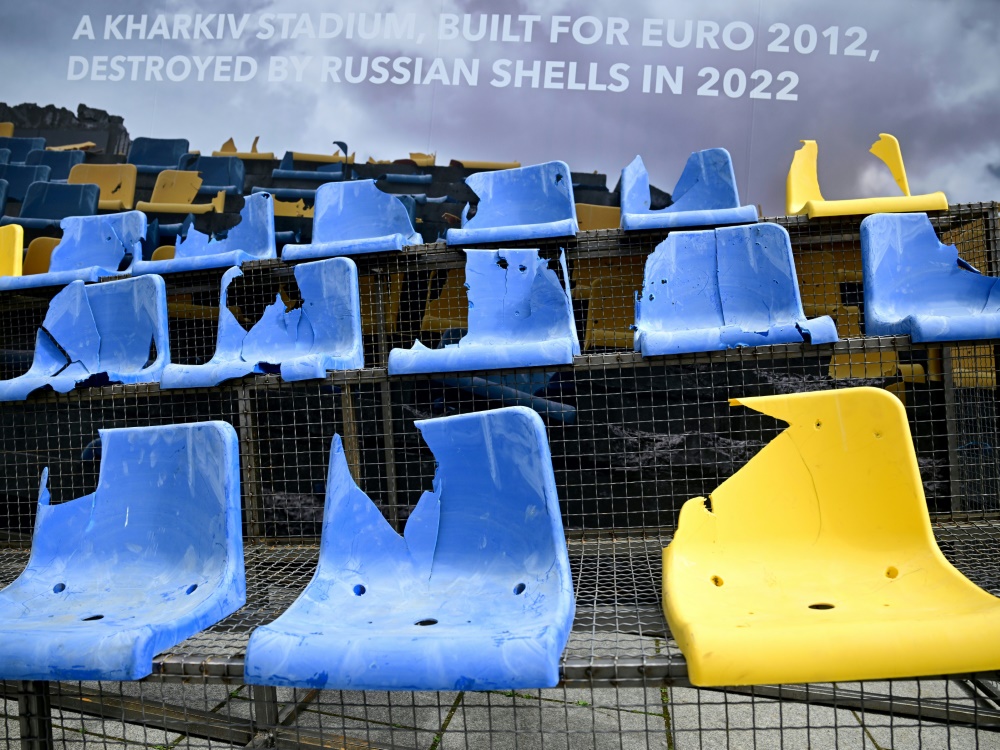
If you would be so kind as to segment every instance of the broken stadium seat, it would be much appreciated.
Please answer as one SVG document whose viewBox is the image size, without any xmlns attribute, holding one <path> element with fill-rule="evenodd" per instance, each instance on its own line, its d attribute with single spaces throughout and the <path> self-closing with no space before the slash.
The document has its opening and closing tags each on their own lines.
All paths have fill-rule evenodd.
<svg viewBox="0 0 1000 750">
<path fill-rule="evenodd" d="M 559 260 L 566 286 L 549 266 L 549 261 L 538 257 L 537 249 L 470 250 L 466 250 L 465 286 L 468 302 L 468 332 L 455 344 L 439 349 L 430 349 L 417 340 L 411 349 L 391 349 L 388 361 L 388 373 L 392 375 L 498 369 L 572 363 L 580 348 L 575 325 L 564 253 Z"/>
<path fill-rule="evenodd" d="M 251 148 L 250 152 L 242 152 L 238 151 L 233 138 L 229 138 L 218 151 L 213 151 L 211 155 L 216 157 L 225 156 L 229 156 L 238 158 L 244 161 L 252 161 L 256 160 L 269 161 L 273 160 L 274 156 L 273 152 L 259 152 L 257 146 L 260 136 L 255 136 Z"/>
<path fill-rule="evenodd" d="M 448 166 L 468 169 L 487 170 L 507 170 L 521 168 L 521 162 L 517 161 L 510 161 L 506 162 L 483 160 L 461 160 L 451 159 Z"/>
<path fill-rule="evenodd" d="M 663 553 L 663 603 L 670 629 L 685 657 L 691 683 L 700 686 L 875 680 L 1000 669 L 1000 600 L 971 583 L 945 559 L 935 541 L 904 406 L 893 395 L 873 387 L 736 399 L 731 401 L 788 423 L 788 427 L 706 499 L 698 497 L 684 503 L 673 540 Z"/>
<path fill-rule="evenodd" d="M 208 203 L 192 203 L 198 195 L 202 182 L 201 177 L 195 172 L 181 170 L 165 169 L 159 172 L 149 203 L 141 201 L 136 204 L 136 209 L 145 213 L 204 214 L 212 212 L 222 212 L 224 208 L 225 193 L 221 191 Z"/>
<path fill-rule="evenodd" d="M 35 237 L 29 244 L 24 253 L 22 269 L 22 275 L 27 276 L 31 275 L 48 273 L 51 263 L 51 255 L 60 242 L 59 238 L 45 237 Z"/>
<path fill-rule="evenodd" d="M 648 174 L 641 158 L 637 156 L 621 173 L 621 228 L 625 231 L 747 223 L 757 222 L 758 214 L 755 206 L 739 204 L 735 175 L 730 154 L 724 148 L 713 148 L 692 153 L 688 159 L 676 185 L 671 193 L 672 204 L 659 210 L 652 210 Z"/>
<path fill-rule="evenodd" d="M 223 275 L 216 350 L 211 360 L 203 365 L 168 365 L 160 382 L 161 389 L 215 386 L 226 380 L 254 373 L 280 372 L 282 380 L 293 381 L 326 377 L 326 371 L 363 368 L 363 347 L 357 269 L 353 261 L 345 257 L 296 265 L 293 270 L 302 301 L 300 306 L 287 306 L 280 293 L 249 331 L 242 326 L 227 306 L 228 287 L 242 272 L 233 267 Z"/>
<path fill-rule="evenodd" d="M 282 259 L 288 261 L 385 251 L 400 250 L 405 246 L 423 244 L 422 238 L 414 229 L 405 207 L 399 199 L 378 189 L 374 180 L 361 180 L 342 183 L 331 183 L 320 186 L 316 192 L 315 214 L 313 222 L 313 243 L 306 245 L 285 245 L 282 251 Z"/>
<path fill-rule="evenodd" d="M 63 235 L 52 252 L 48 272 L 30 275 L 26 258 L 22 277 L 0 277 L 0 290 L 34 287 L 63 285 L 75 280 L 96 281 L 103 276 L 111 276 L 128 271 L 118 269 L 129 254 L 134 258 L 141 256 L 141 244 L 146 232 L 146 218 L 140 211 L 84 217 L 68 217 L 60 222 Z M 52 243 L 52 238 L 43 238 Z"/>
<path fill-rule="evenodd" d="M 132 141 L 128 154 L 126 162 L 135 165 L 139 174 L 158 174 L 166 169 L 176 169 L 182 156 L 189 152 L 189 141 L 185 139 L 166 139 L 139 137 Z"/>
<path fill-rule="evenodd" d="M 533 166 L 472 174 L 464 182 L 480 198 L 475 213 L 470 219 L 468 204 L 462 212 L 461 227 L 447 229 L 446 242 L 450 245 L 487 243 L 514 240 L 524 240 L 575 235 L 578 230 L 570 171 L 565 162 L 553 161 Z"/>
<path fill-rule="evenodd" d="M 152 674 L 152 657 L 222 620 L 245 604 L 245 581 L 241 524 L 239 449 L 235 430 L 227 423 L 215 421 L 189 424 L 99 430 L 102 460 L 95 492 L 54 506 L 49 500 L 48 469 L 43 470 L 30 559 L 23 573 L 0 593 L 0 680 L 137 680 Z"/>
<path fill-rule="evenodd" d="M 308 587 L 279 618 L 253 631 L 245 657 L 245 682 L 256 684 L 351 690 L 481 690 L 552 687 L 559 682 L 559 659 L 567 641 L 575 610 L 572 581 L 546 433 L 541 419 L 529 409 L 514 407 L 415 422 L 438 464 L 432 490 L 424 493 L 409 516 L 403 535 L 397 534 L 350 475 L 339 435 L 332 442 L 319 565 Z"/>
<path fill-rule="evenodd" d="M 40 149 L 29 151 L 25 161 L 25 165 L 37 166 L 42 165 L 49 166 L 50 170 L 49 180 L 62 182 L 67 180 L 71 169 L 84 161 L 85 155 L 82 150 L 72 150 L 56 151 Z"/>
<path fill-rule="evenodd" d="M 242 195 L 245 177 L 245 170 L 242 162 L 239 158 L 232 156 L 213 157 L 190 154 L 185 154 L 180 161 L 179 166 L 181 170 L 198 172 L 203 183 L 199 188 L 197 194 L 201 196 L 215 196 L 220 190 L 227 195 Z"/>
<path fill-rule="evenodd" d="M 70 283 L 51 300 L 43 323 L 37 334 L 32 367 L 22 376 L 0 382 L 0 401 L 24 400 L 34 390 L 47 386 L 60 393 L 70 392 L 80 384 L 85 386 L 113 383 L 156 383 L 169 360 L 169 346 L 165 284 L 161 277 L 149 276 L 85 285 L 81 280 Z M 155 357 L 151 359 L 151 346 L 155 348 Z"/>
<path fill-rule="evenodd" d="M 0 178 L 8 182 L 7 199 L 11 201 L 23 202 L 31 184 L 38 182 L 48 182 L 50 171 L 49 166 L 32 166 L 11 163 L 0 165 Z"/>
<path fill-rule="evenodd" d="M 17 217 L 4 216 L 0 221 L 0 226 L 11 224 L 18 224 L 26 229 L 41 230 L 59 227 L 61 221 L 66 218 L 92 216 L 97 214 L 100 191 L 99 186 L 92 184 L 73 184 L 46 182 L 34 182 L 28 188 Z"/>
<path fill-rule="evenodd" d="M 920 195 L 911 195 L 898 141 L 893 135 L 882 133 L 869 151 L 880 159 L 889 169 L 895 181 L 903 192 L 903 196 L 894 196 L 837 200 L 827 200 L 823 198 L 818 181 L 817 164 L 818 146 L 815 140 L 803 140 L 801 148 L 795 152 L 786 180 L 786 211 L 788 215 L 806 214 L 809 218 L 868 214 L 944 210 L 948 208 L 947 198 L 942 192 Z"/>
<path fill-rule="evenodd" d="M 340 181 L 348 178 L 350 171 L 345 169 L 344 162 L 333 162 L 319 165 L 314 169 L 304 169 L 296 168 L 293 152 L 286 152 L 277 168 L 272 171 L 272 180 L 297 180 L 321 183 Z"/>
<path fill-rule="evenodd" d="M 277 258 L 274 233 L 274 216 L 271 196 L 264 192 L 246 197 L 240 214 L 241 222 L 229 229 L 225 239 L 216 239 L 191 227 L 184 238 L 178 238 L 172 257 L 166 260 L 154 259 L 149 261 L 135 260 L 130 271 L 134 276 L 149 273 L 172 273 L 238 265 L 246 261 Z"/>
<path fill-rule="evenodd" d="M 78 164 L 71 169 L 67 180 L 69 184 L 97 184 L 101 190 L 98 210 L 115 212 L 130 211 L 134 208 L 137 174 L 135 164 Z"/>
<path fill-rule="evenodd" d="M 23 229 L 17 224 L 0 227 L 0 276 L 21 276 L 23 260 Z"/>
<path fill-rule="evenodd" d="M 45 150 L 46 138 L 0 137 L 0 149 L 8 149 L 10 152 L 9 159 L 9 163 L 14 164 L 24 164 L 29 153 L 33 150 Z"/>
<path fill-rule="evenodd" d="M 636 301 L 634 349 L 647 356 L 713 351 L 736 347 L 809 342 L 816 344 L 838 341 L 836 327 L 829 315 L 807 320 L 803 312 L 788 232 L 777 224 L 765 223 L 691 232 L 672 232 L 647 259 L 642 290 Z"/>
<path fill-rule="evenodd" d="M 908 335 L 916 342 L 941 342 L 1000 337 L 1000 279 L 983 275 L 959 257 L 955 246 L 940 243 L 926 214 L 874 214 L 860 223 L 864 277 L 864 314 L 867 335 Z"/>
</svg>

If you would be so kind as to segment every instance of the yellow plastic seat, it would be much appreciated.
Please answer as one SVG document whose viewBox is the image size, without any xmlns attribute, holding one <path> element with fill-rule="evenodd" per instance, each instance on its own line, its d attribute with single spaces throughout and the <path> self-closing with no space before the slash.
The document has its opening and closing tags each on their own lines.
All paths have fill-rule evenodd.
<svg viewBox="0 0 1000 750">
<path fill-rule="evenodd" d="M 823 199 L 818 181 L 817 166 L 818 147 L 814 140 L 803 140 L 801 148 L 795 152 L 786 183 L 786 211 L 788 215 L 805 214 L 810 218 L 881 213 L 934 211 L 948 209 L 947 197 L 941 192 L 919 195 L 911 195 L 898 142 L 894 136 L 883 132 L 869 150 L 889 168 L 897 184 L 903 192 L 902 196 L 836 200 Z"/>
<path fill-rule="evenodd" d="M 88 151 L 97 147 L 96 142 L 87 141 L 71 144 L 66 144 L 58 146 L 47 146 L 45 150 L 57 152 L 75 150 Z"/>
<path fill-rule="evenodd" d="M 359 275 L 358 279 L 363 335 L 374 335 L 378 333 L 379 329 L 378 300 L 375 276 L 371 275 Z M 382 297 L 383 301 L 383 319 L 386 333 L 394 333 L 397 328 L 397 320 L 401 298 L 402 274 L 391 274 L 387 284 L 383 281 Z"/>
<path fill-rule="evenodd" d="M 14 137 L 14 124 L 11 122 L 0 122 L 0 137 Z"/>
<path fill-rule="evenodd" d="M 630 327 L 634 324 L 635 292 L 642 289 L 645 264 L 645 256 L 576 259 L 573 263 L 571 274 L 574 283 L 573 290 L 574 299 L 587 301 L 586 327 L 583 345 L 584 350 L 599 348 L 633 349 L 634 334 Z"/>
<path fill-rule="evenodd" d="M 173 245 L 161 245 L 154 250 L 151 256 L 151 260 L 155 261 L 164 260 L 170 260 L 175 257 L 176 247 Z"/>
<path fill-rule="evenodd" d="M 313 218 L 314 214 L 314 206 L 306 207 L 304 200 L 300 199 L 295 202 L 273 199 L 273 209 L 275 217 L 309 218 Z"/>
<path fill-rule="evenodd" d="M 227 156 L 232 157 L 236 157 L 244 161 L 263 160 L 274 160 L 274 152 L 259 152 L 257 146 L 260 136 L 256 136 L 253 141 L 250 152 L 244 152 L 238 151 L 235 145 L 234 139 L 230 138 L 223 144 L 219 150 L 211 152 L 213 157 Z"/>
<path fill-rule="evenodd" d="M 0 228 L 0 276 L 21 276 L 23 260 L 23 229 L 20 225 L 12 224 Z"/>
<path fill-rule="evenodd" d="M 353 151 L 349 156 L 342 153 L 330 154 L 320 154 L 301 152 L 292 152 L 294 162 L 303 161 L 319 163 L 338 163 L 355 164 L 355 154 Z"/>
<path fill-rule="evenodd" d="M 458 160 L 452 159 L 449 166 L 456 167 L 462 167 L 468 169 L 491 170 L 502 170 L 519 168 L 523 165 L 518 161 L 503 162 L 493 161 L 469 160 Z"/>
<path fill-rule="evenodd" d="M 421 326 L 422 331 L 442 332 L 454 328 L 466 328 L 468 324 L 468 295 L 465 286 L 465 272 L 463 268 L 435 271 L 435 275 L 448 274 L 437 298 L 430 299 L 434 278 L 428 288 L 428 298 Z"/>
<path fill-rule="evenodd" d="M 741 399 L 732 401 L 789 423 L 789 427 L 714 492 L 709 501 L 696 497 L 683 505 L 676 534 L 663 554 L 663 603 L 671 631 L 686 658 L 691 683 L 702 686 L 871 680 L 1000 669 L 1000 600 L 972 584 L 946 560 L 935 543 L 903 405 L 889 393 L 872 387 Z"/>
<path fill-rule="evenodd" d="M 68 179 L 69 184 L 97 184 L 100 188 L 99 210 L 118 212 L 132 210 L 134 205 L 137 175 L 137 167 L 132 164 L 90 164 L 83 163 L 74 166 L 70 171 Z"/>
<path fill-rule="evenodd" d="M 603 229 L 618 229 L 620 225 L 620 207 L 577 203 L 575 205 L 577 218 L 580 230 L 585 231 Z"/>
<path fill-rule="evenodd" d="M 220 190 L 210 203 L 192 203 L 203 181 L 197 172 L 177 170 L 164 170 L 159 173 L 149 202 L 141 201 L 136 204 L 136 209 L 148 213 L 206 214 L 212 212 L 222 212 L 224 208 L 225 192 Z"/>
<path fill-rule="evenodd" d="M 410 152 L 407 159 L 381 160 L 370 157 L 367 161 L 368 164 L 379 165 L 388 165 L 398 163 L 412 163 L 418 167 L 431 167 L 435 166 L 436 160 L 436 153 L 427 154 L 419 152 Z"/>
<path fill-rule="evenodd" d="M 31 241 L 25 253 L 22 268 L 22 275 L 31 275 L 47 273 L 49 269 L 52 252 L 59 243 L 59 238 L 43 237 L 37 237 Z"/>
</svg>

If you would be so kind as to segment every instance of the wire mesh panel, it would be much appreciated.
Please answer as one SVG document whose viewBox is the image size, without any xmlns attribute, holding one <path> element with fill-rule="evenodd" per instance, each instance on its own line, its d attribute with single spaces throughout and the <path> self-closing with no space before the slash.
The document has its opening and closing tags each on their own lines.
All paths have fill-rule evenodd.
<svg viewBox="0 0 1000 750">
<path fill-rule="evenodd" d="M 904 405 L 936 538 L 944 555 L 978 586 L 1000 596 L 1000 479 L 996 341 L 916 345 L 906 337 L 864 337 L 858 219 L 781 219 L 791 236 L 806 315 L 833 314 L 845 340 L 831 345 L 791 344 L 645 359 L 631 351 L 635 290 L 640 287 L 645 259 L 666 234 L 596 231 L 535 244 L 563 282 L 558 256 L 564 250 L 583 355 L 563 366 L 389 377 L 385 368 L 390 349 L 420 341 L 431 348 L 453 343 L 469 328 L 463 252 L 440 245 L 357 259 L 366 369 L 329 373 L 325 379 L 286 383 L 275 373 L 248 376 L 211 388 L 163 391 L 154 385 L 84 387 L 65 395 L 42 392 L 0 406 L 0 586 L 12 581 L 27 563 L 41 470 L 48 465 L 54 504 L 93 492 L 98 476 L 101 428 L 224 419 L 239 435 L 247 589 L 247 605 L 216 625 L 155 657 L 153 677 L 137 683 L 3 682 L 0 747 L 515 747 L 519 748 L 1000 747 L 1000 683 L 993 673 L 879 682 L 698 689 L 689 685 L 686 665 L 662 613 L 662 549 L 670 542 L 684 501 L 713 492 L 783 430 L 785 423 L 730 403 L 730 399 L 867 385 L 887 390 Z M 437 465 L 414 422 L 441 416 L 485 411 L 515 404 L 535 410 L 546 426 L 578 606 L 557 688 L 482 692 L 351 692 L 252 687 L 242 684 L 245 649 L 252 630 L 279 617 L 305 588 L 317 565 L 331 443 L 339 434 L 350 474 L 396 530 L 401 532 L 422 493 L 431 489 Z M 172 360 L 185 364 L 204 364 L 215 351 L 221 272 L 167 277 Z M 291 268 L 279 262 L 249 263 L 229 288 L 227 306 L 246 329 L 277 299 L 293 310 L 302 300 Z M 983 271 L 997 269 L 995 206 L 959 206 L 933 219 L 940 236 Z M 50 292 L 0 294 L 10 324 L 3 330 L 4 378 L 25 372 Z"/>
</svg>

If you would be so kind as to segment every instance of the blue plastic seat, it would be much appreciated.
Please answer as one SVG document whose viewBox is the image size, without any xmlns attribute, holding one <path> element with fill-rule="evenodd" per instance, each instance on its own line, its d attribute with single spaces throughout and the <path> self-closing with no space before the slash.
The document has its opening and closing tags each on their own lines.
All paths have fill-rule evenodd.
<svg viewBox="0 0 1000 750">
<path fill-rule="evenodd" d="M 39 229 L 58 228 L 62 220 L 68 217 L 91 216 L 97 214 L 100 195 L 100 187 L 93 184 L 71 184 L 47 182 L 34 182 L 29 187 L 23 200 L 19 216 L 15 217 L 5 216 L 0 220 L 0 226 L 17 223 L 26 229 Z"/>
<path fill-rule="evenodd" d="M 176 169 L 182 156 L 188 153 L 190 142 L 186 139 L 166 139 L 139 137 L 132 141 L 127 158 L 127 163 L 135 165 L 139 174 L 151 174 L 156 175 L 166 169 Z"/>
<path fill-rule="evenodd" d="M 552 687 L 559 681 L 559 658 L 567 642 L 575 610 L 572 582 L 545 428 L 537 414 L 521 406 L 415 422 L 438 464 L 432 491 L 425 492 L 410 515 L 403 536 L 396 533 L 351 478 L 338 435 L 332 443 L 319 566 L 306 590 L 277 620 L 253 631 L 244 662 L 247 683 L 345 690 L 479 690 Z"/>
<path fill-rule="evenodd" d="M 284 201 L 296 201 L 303 200 L 312 203 L 315 199 L 316 193 L 316 189 L 300 188 L 290 188 L 270 187 L 254 186 L 251 190 L 251 194 L 266 193 L 272 195 L 274 199 Z"/>
<path fill-rule="evenodd" d="M 109 383 L 156 383 L 170 358 L 167 325 L 166 289 L 162 277 L 150 276 L 86 285 L 81 280 L 70 283 L 51 300 L 42 325 L 37 334 L 33 362 L 27 373 L 10 380 L 0 381 L 0 401 L 24 400 L 32 391 L 47 386 L 60 393 L 70 392 L 79 384 L 102 385 Z M 151 346 L 155 348 L 155 356 L 151 357 Z"/>
<path fill-rule="evenodd" d="M 231 228 L 224 239 L 216 239 L 193 228 L 188 229 L 186 237 L 177 240 L 174 258 L 152 261 L 137 260 L 130 269 L 133 275 L 169 273 L 225 267 L 241 264 L 245 261 L 277 258 L 274 227 L 274 216 L 271 196 L 265 192 L 246 196 L 240 223 Z"/>
<path fill-rule="evenodd" d="M 216 196 L 219 191 L 223 191 L 228 195 L 242 195 L 245 176 L 245 168 L 242 160 L 237 157 L 215 156 L 206 156 L 186 154 L 180 159 L 180 168 L 187 171 L 198 171 L 203 181 L 198 190 L 198 195 Z"/>
<path fill-rule="evenodd" d="M 469 205 L 463 211 L 461 228 L 449 228 L 446 235 L 447 245 L 474 244 L 575 235 L 578 231 L 570 170 L 564 162 L 554 161 L 537 165 L 505 170 L 481 172 L 471 175 L 464 180 L 480 199 L 474 216 L 469 219 Z"/>
<path fill-rule="evenodd" d="M 311 170 L 296 169 L 293 152 L 286 152 L 281 161 L 278 168 L 272 170 L 272 180 L 295 180 L 322 183 L 342 181 L 349 178 L 351 170 L 345 169 L 345 164 L 341 162 L 326 164 L 322 164 Z"/>
<path fill-rule="evenodd" d="M 766 223 L 692 232 L 672 232 L 647 259 L 642 290 L 635 303 L 635 350 L 646 356 L 714 351 L 737 347 L 808 342 L 815 344 L 838 341 L 836 327 L 829 315 L 807 320 L 803 312 L 788 232 L 777 224 Z"/>
<path fill-rule="evenodd" d="M 8 181 L 8 200 L 23 202 L 31 184 L 38 182 L 48 182 L 51 169 L 47 166 L 32 166 L 11 163 L 0 166 L 0 178 Z"/>
<path fill-rule="evenodd" d="M 245 603 L 245 580 L 242 542 L 238 440 L 232 425 L 216 422 L 100 430 L 101 470 L 95 493 L 52 506 L 47 488 L 48 468 L 43 471 L 30 560 L 24 572 L 0 594 L 0 680 L 136 680 L 152 674 L 152 657 L 230 615 Z"/>
<path fill-rule="evenodd" d="M 24 164 L 29 153 L 33 150 L 45 149 L 46 142 L 45 138 L 15 137 L 0 137 L 0 149 L 6 149 L 10 151 L 8 163 L 15 164 Z"/>
<path fill-rule="evenodd" d="M 466 287 L 469 301 L 468 333 L 456 344 L 433 350 L 416 341 L 411 349 L 391 349 L 388 362 L 389 375 L 498 369 L 558 364 L 571 364 L 580 351 L 569 290 L 535 249 L 466 250 Z M 564 279 L 569 283 L 565 259 L 562 255 L 560 261 Z"/>
<path fill-rule="evenodd" d="M 51 151 L 40 149 L 36 149 L 29 152 L 26 157 L 25 164 L 34 166 L 43 165 L 50 167 L 50 181 L 66 181 L 73 166 L 83 163 L 86 154 L 81 150 Z"/>
<path fill-rule="evenodd" d="M 215 386 L 226 380 L 254 373 L 279 372 L 284 381 L 324 378 L 328 370 L 357 369 L 363 367 L 363 346 L 357 269 L 353 261 L 346 257 L 297 265 L 293 270 L 302 300 L 301 307 L 288 308 L 280 294 L 248 332 L 227 307 L 228 286 L 243 273 L 237 268 L 232 268 L 223 275 L 216 350 L 211 360 L 203 365 L 167 365 L 160 382 L 161 389 Z"/>
<path fill-rule="evenodd" d="M 379 190 L 373 179 L 321 185 L 316 192 L 313 225 L 313 243 L 308 245 L 285 245 L 282 251 L 282 260 L 298 260 L 384 251 L 401 250 L 404 246 L 422 244 L 423 240 L 415 230 L 404 205 L 397 197 Z"/>
<path fill-rule="evenodd" d="M 648 175 L 641 157 L 637 156 L 621 173 L 621 229 L 626 230 L 639 230 L 731 224 L 757 222 L 758 214 L 755 205 L 740 206 L 731 156 L 726 149 L 714 148 L 692 153 L 671 195 L 673 205 L 657 210 L 650 210 L 650 193 Z"/>
<path fill-rule="evenodd" d="M 6 179 L 0 179 L 0 216 L 2 216 L 5 209 L 8 196 L 9 184 Z"/>
<path fill-rule="evenodd" d="M 54 248 L 47 273 L 13 277 L 0 277 L 0 290 L 34 287 L 63 285 L 75 280 L 96 281 L 100 278 L 128 272 L 119 269 L 128 254 L 134 259 L 141 257 L 141 249 L 147 226 L 146 216 L 138 210 L 115 214 L 65 218 L 60 223 L 63 234 L 59 244 Z"/>
<path fill-rule="evenodd" d="M 870 215 L 861 224 L 865 327 L 866 335 L 908 335 L 916 342 L 936 342 L 1000 338 L 1000 279 L 983 275 L 959 257 L 956 247 L 940 242 L 926 214 L 920 213 Z"/>
<path fill-rule="evenodd" d="M 0 148 L 0 164 L 6 164 L 9 162 L 10 154 L 10 149 L 4 148 Z"/>
</svg>

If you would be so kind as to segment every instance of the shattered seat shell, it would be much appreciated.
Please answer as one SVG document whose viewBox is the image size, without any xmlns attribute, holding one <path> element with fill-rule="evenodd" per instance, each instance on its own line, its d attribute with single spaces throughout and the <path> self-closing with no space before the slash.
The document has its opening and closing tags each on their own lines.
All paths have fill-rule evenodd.
<svg viewBox="0 0 1000 750">
<path fill-rule="evenodd" d="M 417 340 L 411 349 L 391 349 L 388 361 L 388 373 L 392 375 L 501 369 L 572 363 L 574 356 L 581 353 L 575 324 L 564 252 L 559 259 L 565 285 L 544 258 L 538 258 L 538 249 L 512 249 L 490 250 L 468 249 L 466 253 L 466 286 L 468 298 L 468 332 L 455 344 L 432 350 Z"/>
<path fill-rule="evenodd" d="M 102 449 L 100 474 L 95 493 L 52 506 L 47 488 L 48 468 L 43 473 L 30 557 L 27 567 L 12 584 L 0 592 L 0 680 L 136 680 L 152 673 L 152 657 L 231 614 L 245 603 L 238 444 L 234 428 L 222 421 L 191 424 L 99 430 Z"/>
<path fill-rule="evenodd" d="M 463 209 L 460 228 L 447 229 L 446 241 L 449 245 L 472 244 L 524 240 L 575 235 L 579 230 L 575 209 L 570 168 L 562 161 L 551 161 L 533 166 L 476 173 L 465 178 L 465 183 L 480 198 L 475 214 L 469 219 L 469 205 Z"/>
<path fill-rule="evenodd" d="M 323 184 L 316 190 L 313 226 L 313 243 L 304 245 L 286 244 L 282 250 L 282 260 L 290 261 L 375 252 L 398 251 L 404 247 L 423 243 L 421 235 L 416 232 L 404 206 L 397 196 L 380 191 L 373 180 L 359 180 Z"/>
<path fill-rule="evenodd" d="M 41 327 L 37 333 L 32 365 L 24 375 L 0 382 L 0 401 L 24 400 L 32 391 L 47 386 L 60 393 L 69 392 L 81 383 L 97 376 L 105 376 L 108 382 L 133 383 L 156 383 L 170 358 L 167 325 L 166 288 L 163 279 L 155 275 L 87 285 L 80 281 L 71 282 L 51 300 Z M 151 344 L 155 346 L 156 357 L 149 361 Z"/>
<path fill-rule="evenodd" d="M 860 224 L 864 281 L 864 309 L 866 332 L 870 335 L 910 335 L 914 342 L 936 342 L 1000 338 L 1000 279 L 983 275 L 959 257 L 956 247 L 940 242 L 926 213 L 908 214 L 876 214 L 868 217 Z"/>
<path fill-rule="evenodd" d="M 363 347 L 357 267 L 348 257 L 295 265 L 293 272 L 302 300 L 301 306 L 287 310 L 280 293 L 248 332 L 229 309 L 227 301 L 229 285 L 243 273 L 237 268 L 230 268 L 222 278 L 216 351 L 210 361 L 202 365 L 168 364 L 160 381 L 160 389 L 208 387 L 253 373 L 265 373 L 271 367 L 279 367 L 282 380 L 289 381 L 323 378 L 328 370 L 358 369 L 363 367 Z"/>
<path fill-rule="evenodd" d="M 737 347 L 808 342 L 815 344 L 838 341 L 836 326 L 829 315 L 807 320 L 802 306 L 788 232 L 782 227 L 771 222 L 701 231 L 671 233 L 647 259 L 642 290 L 636 299 L 634 348 L 645 356 L 714 351 Z"/>
<path fill-rule="evenodd" d="M 757 222 L 758 218 L 757 207 L 750 205 L 740 206 L 731 156 L 725 148 L 715 148 L 691 153 L 671 196 L 674 203 L 660 210 L 650 210 L 651 202 L 648 173 L 639 155 L 621 172 L 621 228 L 627 231 L 747 223 Z"/>
<path fill-rule="evenodd" d="M 273 199 L 269 193 L 256 193 L 245 198 L 240 214 L 240 222 L 228 230 L 227 236 L 220 241 L 191 227 L 185 237 L 177 240 L 174 257 L 168 260 L 144 261 L 138 260 L 132 265 L 131 274 L 136 275 L 152 273 L 171 273 L 227 267 L 241 264 L 247 261 L 273 259 L 277 257 L 274 224 Z"/>
<path fill-rule="evenodd" d="M 147 229 L 146 216 L 138 210 L 120 213 L 94 216 L 68 217 L 61 221 L 62 236 L 52 253 L 48 272 L 23 276 L 0 277 L 0 291 L 33 287 L 65 285 L 73 281 L 96 281 L 102 277 L 128 273 L 128 269 L 118 270 L 128 253 L 134 258 L 141 256 L 141 244 Z"/>
<path fill-rule="evenodd" d="M 737 399 L 731 401 L 787 422 L 789 426 L 710 496 L 687 501 L 682 508 L 677 530 L 663 557 L 664 606 L 670 629 L 685 656 L 692 684 L 704 686 L 873 680 L 1000 669 L 1000 600 L 974 585 L 946 560 L 935 542 L 904 408 L 896 396 L 874 387 Z"/>
<path fill-rule="evenodd" d="M 415 422 L 438 464 L 432 490 L 424 493 L 408 518 L 403 535 L 397 534 L 351 478 L 339 437 L 333 438 L 319 566 L 307 588 L 277 620 L 254 631 L 246 652 L 245 681 L 252 684 L 359 690 L 478 690 L 551 687 L 559 681 L 559 659 L 568 638 L 575 609 L 571 576 L 545 429 L 540 418 L 526 407 L 514 407 Z"/>
</svg>

